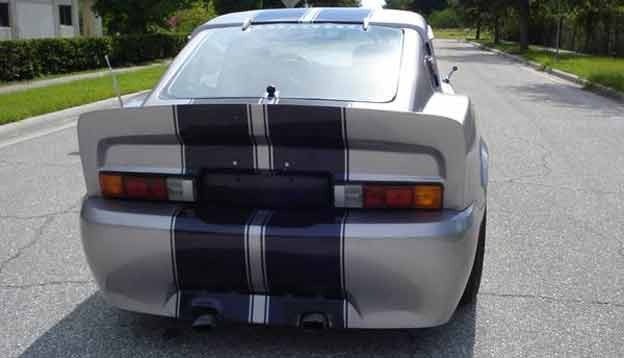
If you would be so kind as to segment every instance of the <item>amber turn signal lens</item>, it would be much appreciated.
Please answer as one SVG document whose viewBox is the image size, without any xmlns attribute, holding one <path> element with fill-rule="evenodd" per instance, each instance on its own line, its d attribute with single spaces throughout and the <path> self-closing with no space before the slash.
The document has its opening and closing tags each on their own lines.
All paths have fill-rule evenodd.
<svg viewBox="0 0 624 358">
<path fill-rule="evenodd" d="M 413 200 L 412 207 L 416 208 L 425 209 L 438 209 L 442 208 L 443 195 L 442 194 L 442 187 L 438 185 L 418 185 L 413 187 Z"/>
<path fill-rule="evenodd" d="M 124 196 L 124 192 L 123 179 L 121 175 L 109 174 L 100 174 L 99 178 L 100 182 L 101 191 L 103 196 L 108 197 L 116 198 Z"/>
</svg>

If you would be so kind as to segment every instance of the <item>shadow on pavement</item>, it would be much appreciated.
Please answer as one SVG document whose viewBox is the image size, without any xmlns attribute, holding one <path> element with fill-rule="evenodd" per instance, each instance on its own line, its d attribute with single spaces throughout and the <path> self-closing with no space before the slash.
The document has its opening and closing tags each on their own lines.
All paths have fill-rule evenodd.
<svg viewBox="0 0 624 358">
<path fill-rule="evenodd" d="M 459 66 L 469 64 L 477 64 L 484 65 L 482 64 L 497 65 L 506 65 L 510 63 L 517 63 L 513 61 L 494 54 L 480 51 L 476 49 L 471 49 L 470 51 L 466 51 L 460 54 L 451 54 L 440 55 L 438 51 L 437 60 L 447 62 L 450 64 L 458 64 Z M 456 52 L 455 48 L 448 50 L 448 52 Z"/>
<path fill-rule="evenodd" d="M 623 106 L 617 101 L 613 99 L 582 90 L 575 85 L 562 83 L 537 83 L 533 84 L 516 86 L 508 86 L 507 89 L 511 95 L 518 95 L 533 101 L 540 103 L 545 102 L 565 108 L 583 109 L 589 111 L 588 116 L 593 117 L 597 120 L 606 118 L 603 115 L 624 118 L 622 110 Z M 594 115 L 600 112 L 600 118 Z"/>
<path fill-rule="evenodd" d="M 99 294 L 94 294 L 79 305 L 72 312 L 41 336 L 23 353 L 20 357 L 62 357 L 75 356 L 130 357 L 162 356 L 173 357 L 250 357 L 322 357 L 326 356 L 337 357 L 386 356 L 390 357 L 411 356 L 431 356 L 472 357 L 475 333 L 475 306 L 464 307 L 457 312 L 451 322 L 444 326 L 430 329 L 412 330 L 359 331 L 351 330 L 305 331 L 297 329 L 232 326 L 221 326 L 210 332 L 198 332 L 191 329 L 187 323 L 164 318 L 142 315 L 121 311 L 108 306 Z"/>
</svg>

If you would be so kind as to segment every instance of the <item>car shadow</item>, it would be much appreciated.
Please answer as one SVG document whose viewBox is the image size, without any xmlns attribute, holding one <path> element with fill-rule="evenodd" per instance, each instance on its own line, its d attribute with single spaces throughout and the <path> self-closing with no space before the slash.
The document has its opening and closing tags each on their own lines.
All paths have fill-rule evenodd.
<svg viewBox="0 0 624 358">
<path fill-rule="evenodd" d="M 383 356 L 472 357 L 475 338 L 475 305 L 460 308 L 449 323 L 440 327 L 416 330 L 342 330 L 308 331 L 297 329 L 238 326 L 220 326 L 208 333 L 191 329 L 188 323 L 165 318 L 136 314 L 115 309 L 106 304 L 100 295 L 96 293 L 81 303 L 70 313 L 31 344 L 21 356 L 21 358 L 80 356 L 133 357 L 142 356 L 192 357 L 207 356 L 222 357 L 237 356 L 272 357 L 278 356 L 309 357 L 360 357 Z"/>
</svg>

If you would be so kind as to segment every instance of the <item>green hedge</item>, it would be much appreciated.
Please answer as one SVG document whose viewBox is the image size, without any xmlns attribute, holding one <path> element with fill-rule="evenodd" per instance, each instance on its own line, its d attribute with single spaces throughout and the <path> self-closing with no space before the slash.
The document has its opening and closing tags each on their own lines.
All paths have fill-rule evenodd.
<svg viewBox="0 0 624 358">
<path fill-rule="evenodd" d="M 139 35 L 94 38 L 48 39 L 41 39 L 6 41 L 0 41 L 0 81 L 4 82 L 26 80 L 46 75 L 68 73 L 93 69 L 101 68 L 106 66 L 104 56 L 108 54 L 114 66 L 132 65 L 175 56 L 186 43 L 186 35 L 180 34 L 149 34 Z"/>
</svg>

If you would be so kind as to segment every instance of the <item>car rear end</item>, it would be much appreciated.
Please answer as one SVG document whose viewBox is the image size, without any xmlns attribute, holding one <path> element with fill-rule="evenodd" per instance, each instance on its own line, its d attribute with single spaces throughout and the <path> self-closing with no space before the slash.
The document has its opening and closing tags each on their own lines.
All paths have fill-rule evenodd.
<svg viewBox="0 0 624 358">
<path fill-rule="evenodd" d="M 102 293 L 109 303 L 124 309 L 212 324 L 220 320 L 254 324 L 346 328 L 406 328 L 436 326 L 449 320 L 461 298 L 472 267 L 485 206 L 486 168 L 484 148 L 477 131 L 467 98 L 436 94 L 420 112 L 358 108 L 337 102 L 298 104 L 265 99 L 204 101 L 95 112 L 82 116 L 77 127 L 87 190 L 81 213 L 82 235 L 87 259 Z M 452 104 L 456 109 L 444 115 L 439 103 Z"/>
</svg>

